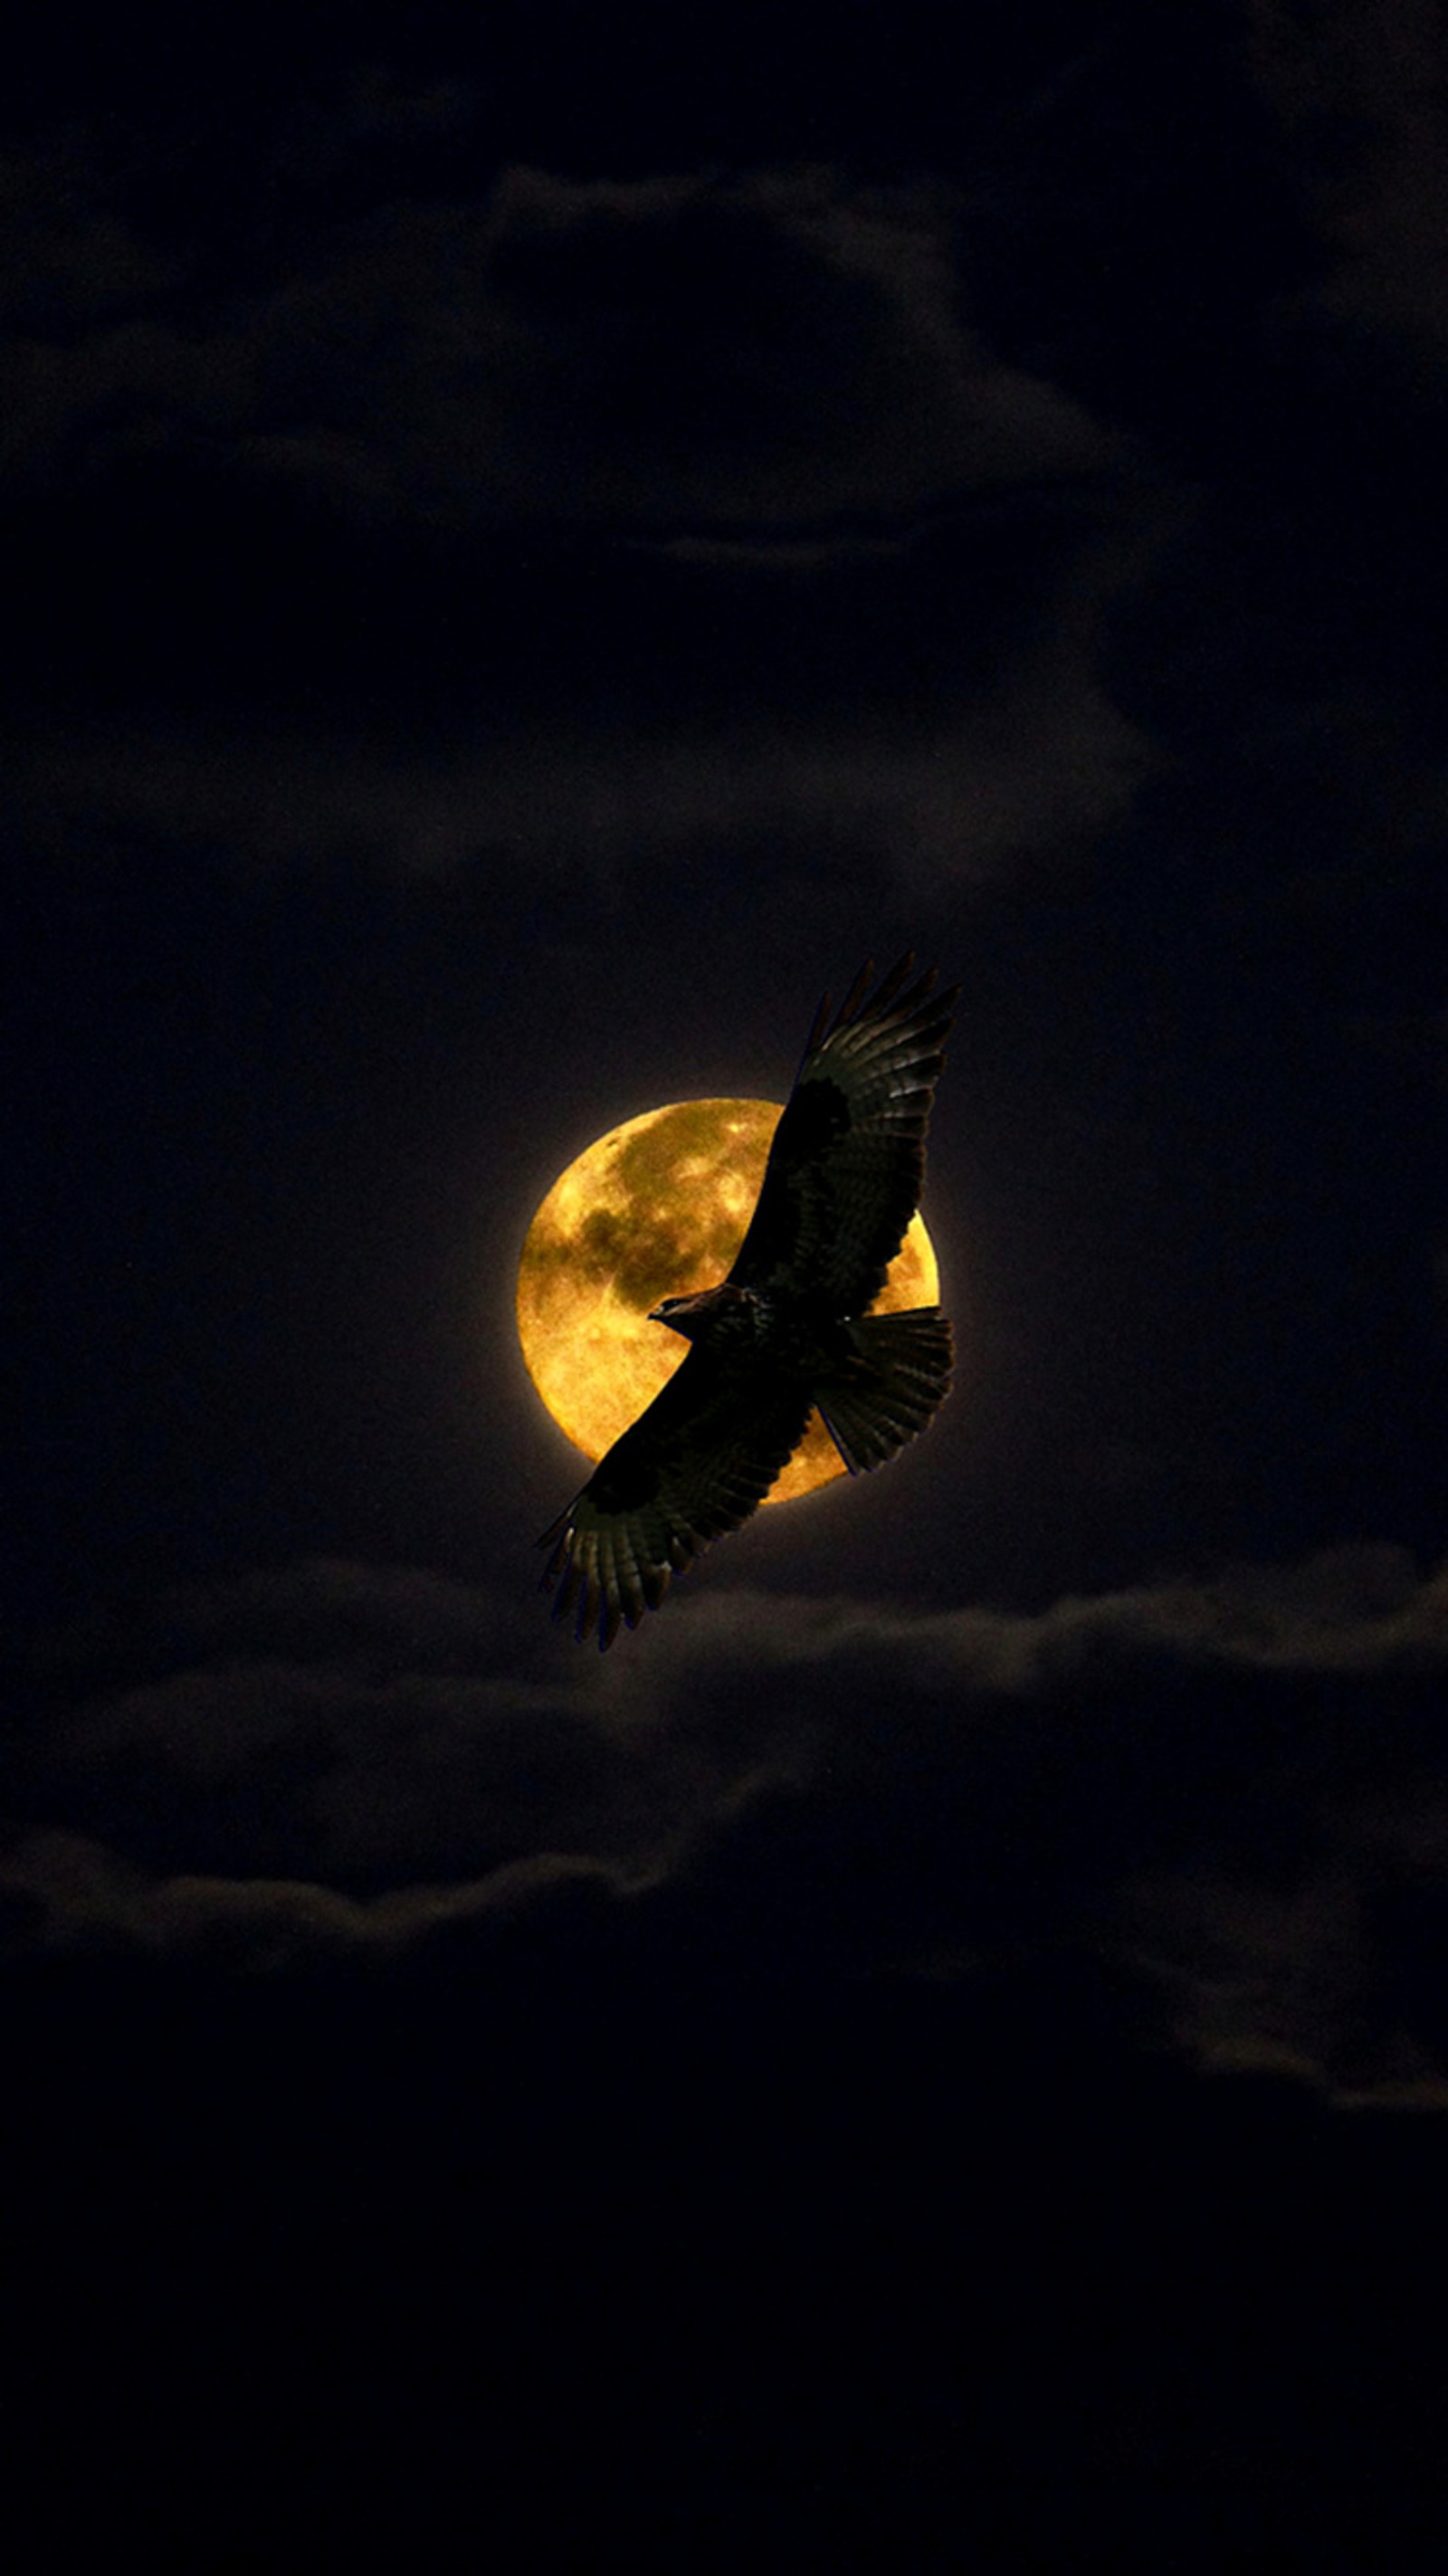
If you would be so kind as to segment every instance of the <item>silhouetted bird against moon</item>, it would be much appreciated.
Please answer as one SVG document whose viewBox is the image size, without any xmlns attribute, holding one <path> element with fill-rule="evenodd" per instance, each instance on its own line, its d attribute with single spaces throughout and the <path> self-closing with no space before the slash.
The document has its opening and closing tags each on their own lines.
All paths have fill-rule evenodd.
<svg viewBox="0 0 1448 2576">
<path fill-rule="evenodd" d="M 556 1617 L 577 1606 L 576 1633 L 611 1645 L 622 1622 L 632 1628 L 703 1548 L 750 1517 L 797 1446 L 816 1407 L 851 1474 L 876 1468 L 926 1428 L 948 1392 L 952 1368 L 952 1328 L 939 1306 L 870 1314 L 922 1194 L 926 1131 L 958 987 L 936 997 L 933 972 L 909 984 L 914 961 L 907 955 L 870 993 L 871 966 L 865 967 L 832 1022 L 828 997 L 818 1011 L 791 1096 L 775 1130 L 757 1203 L 732 1268 L 720 1284 L 663 1299 L 651 1316 L 689 1340 L 687 1358 L 634 1423 L 610 1446 L 582 1491 L 539 1541 L 553 1550 L 543 1583 L 558 1587 Z"/>
</svg>

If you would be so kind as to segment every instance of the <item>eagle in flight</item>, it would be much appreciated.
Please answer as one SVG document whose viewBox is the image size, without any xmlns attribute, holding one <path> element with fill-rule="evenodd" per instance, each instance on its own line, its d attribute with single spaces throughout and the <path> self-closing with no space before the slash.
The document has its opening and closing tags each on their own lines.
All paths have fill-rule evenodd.
<svg viewBox="0 0 1448 2576">
<path fill-rule="evenodd" d="M 817 1408 L 851 1474 L 876 1468 L 927 1427 L 948 1392 L 952 1369 L 952 1328 L 939 1306 L 870 1315 L 922 1193 L 927 1125 L 958 988 L 935 996 L 933 972 L 911 983 L 914 956 L 907 956 L 870 992 L 873 967 L 866 965 L 831 1023 L 828 996 L 818 1011 L 791 1096 L 773 1135 L 760 1195 L 731 1271 L 719 1285 L 663 1299 L 650 1316 L 691 1343 L 682 1366 L 600 1461 L 588 1483 L 538 1543 L 553 1548 L 543 1585 L 558 1588 L 555 1617 L 577 1605 L 576 1634 L 610 1646 L 622 1621 L 632 1629 L 704 1547 L 752 1515 L 801 1440 L 812 1410 Z"/>
</svg>

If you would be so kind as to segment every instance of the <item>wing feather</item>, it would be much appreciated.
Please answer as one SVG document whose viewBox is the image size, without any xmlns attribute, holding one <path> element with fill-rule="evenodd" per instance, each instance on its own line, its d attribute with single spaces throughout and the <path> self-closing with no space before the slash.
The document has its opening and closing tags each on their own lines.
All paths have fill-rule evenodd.
<svg viewBox="0 0 1448 2576">
<path fill-rule="evenodd" d="M 862 1314 L 879 1293 L 922 1193 L 926 1131 L 958 988 L 935 995 L 933 972 L 910 984 L 914 960 L 907 954 L 870 994 L 871 964 L 862 969 L 831 1025 L 827 998 L 817 1015 L 793 1092 L 776 1128 L 759 1199 L 729 1278 L 742 1286 L 818 1301 L 836 1316 Z"/>
<path fill-rule="evenodd" d="M 809 1409 L 809 1394 L 770 1371 L 724 1365 L 697 1343 L 648 1408 L 607 1452 L 583 1490 L 538 1542 L 554 1550 L 542 1581 L 556 1591 L 555 1618 L 576 1610 L 576 1633 L 580 1640 L 596 1628 L 602 1649 L 611 1644 L 621 1624 L 634 1628 L 646 1609 L 658 1608 L 674 1573 L 682 1573 L 708 1543 L 739 1525 L 755 1511 L 803 1435 Z"/>
</svg>

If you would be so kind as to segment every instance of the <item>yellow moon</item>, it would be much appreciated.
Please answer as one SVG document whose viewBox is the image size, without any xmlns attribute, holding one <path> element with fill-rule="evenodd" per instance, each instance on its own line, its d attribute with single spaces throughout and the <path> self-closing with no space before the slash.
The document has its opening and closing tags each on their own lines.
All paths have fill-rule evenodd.
<svg viewBox="0 0 1448 2576">
<path fill-rule="evenodd" d="M 728 1274 L 756 1201 L 780 1105 L 757 1100 L 711 1099 L 673 1104 L 633 1118 L 596 1140 L 557 1180 L 537 1210 L 524 1243 L 517 1284 L 517 1321 L 525 1366 L 546 1407 L 571 1440 L 594 1462 L 644 1409 L 686 1357 L 687 1342 L 647 1316 L 662 1297 L 712 1285 Z M 938 1302 L 938 1267 L 929 1237 L 918 1212 L 890 1268 L 876 1311 L 901 1310 Z M 823 1424 L 812 1414 L 803 1443 L 765 1498 L 771 1503 L 795 1498 L 846 1472 Z"/>
</svg>

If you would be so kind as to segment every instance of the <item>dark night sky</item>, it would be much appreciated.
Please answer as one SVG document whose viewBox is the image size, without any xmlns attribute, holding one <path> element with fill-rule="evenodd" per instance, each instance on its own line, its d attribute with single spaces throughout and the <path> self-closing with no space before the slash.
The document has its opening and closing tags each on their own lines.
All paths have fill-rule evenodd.
<svg viewBox="0 0 1448 2576">
<path fill-rule="evenodd" d="M 3 432 L 8 1226 L 18 1279 L 5 1593 L 21 1664 L 5 1739 L 3 1892 L 19 2449 L 52 2533 L 267 2566 L 382 2534 L 422 2564 L 619 2546 L 675 2566 L 1272 2567 L 1385 2562 L 1390 2522 L 1431 2557 L 1448 2380 L 1422 2348 L 1442 2294 L 1448 1983 L 1445 1516 L 1444 431 L 1448 421 L 1448 172 L 1442 31 L 1425 0 L 1028 6 L 971 25 L 930 11 L 581 10 L 210 15 L 192 31 L 38 14 L 5 87 Z M 928 1438 L 879 1476 L 756 1519 L 605 1660 L 550 1626 L 533 1542 L 584 1472 L 526 1382 L 510 1316 L 518 1248 L 545 1187 L 606 1126 L 680 1096 L 782 1093 L 820 992 L 909 947 L 962 988 L 925 1200 L 962 1351 L 955 1396 Z"/>
</svg>

